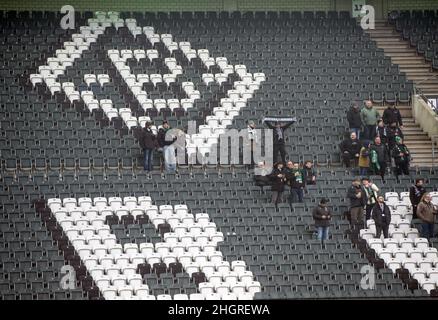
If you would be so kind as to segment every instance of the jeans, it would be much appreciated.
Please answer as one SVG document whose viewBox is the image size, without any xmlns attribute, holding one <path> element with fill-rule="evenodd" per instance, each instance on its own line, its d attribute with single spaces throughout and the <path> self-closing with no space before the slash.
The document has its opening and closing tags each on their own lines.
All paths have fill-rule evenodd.
<svg viewBox="0 0 438 320">
<path fill-rule="evenodd" d="M 285 146 L 284 142 L 279 144 L 274 144 L 273 147 L 273 159 L 274 163 L 279 161 L 278 157 L 278 153 L 280 153 L 281 159 L 281 160 L 284 164 L 286 160 L 285 159 L 286 155 Z"/>
<path fill-rule="evenodd" d="M 360 135 L 361 131 L 360 128 L 350 128 L 350 133 L 353 133 L 353 131 L 356 135 L 358 140 L 359 138 L 360 140 Z"/>
<path fill-rule="evenodd" d="M 176 169 L 176 162 L 175 147 L 172 145 L 168 145 L 170 146 L 164 146 L 163 149 L 164 160 L 165 170 L 168 172 L 174 172 Z"/>
<path fill-rule="evenodd" d="M 303 188 L 291 188 L 290 191 L 290 203 L 292 203 L 297 202 L 297 198 L 298 198 L 298 202 L 303 202 L 304 191 Z"/>
<path fill-rule="evenodd" d="M 144 149 L 144 170 L 147 171 L 152 171 L 153 165 L 152 166 L 153 160 L 153 149 Z"/>
<path fill-rule="evenodd" d="M 318 240 L 322 240 L 323 241 L 328 239 L 329 227 L 327 226 L 325 227 L 317 227 L 317 236 Z"/>
<path fill-rule="evenodd" d="M 421 236 L 428 239 L 433 238 L 434 234 L 434 224 L 428 223 L 422 223 L 422 229 Z"/>
<path fill-rule="evenodd" d="M 359 174 L 361 176 L 367 176 L 368 174 L 368 168 L 366 167 L 360 167 Z"/>
</svg>

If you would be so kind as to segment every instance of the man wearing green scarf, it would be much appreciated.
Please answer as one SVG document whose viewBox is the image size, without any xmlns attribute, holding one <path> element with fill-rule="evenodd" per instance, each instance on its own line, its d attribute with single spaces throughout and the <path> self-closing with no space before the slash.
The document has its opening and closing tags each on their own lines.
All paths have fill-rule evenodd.
<svg viewBox="0 0 438 320">
<path fill-rule="evenodd" d="M 411 158 L 410 153 L 407 147 L 403 142 L 402 138 L 397 136 L 395 139 L 396 144 L 395 145 L 392 150 L 392 156 L 394 160 L 396 166 L 395 171 L 396 176 L 402 175 L 409 175 L 409 170 L 410 162 Z"/>
</svg>

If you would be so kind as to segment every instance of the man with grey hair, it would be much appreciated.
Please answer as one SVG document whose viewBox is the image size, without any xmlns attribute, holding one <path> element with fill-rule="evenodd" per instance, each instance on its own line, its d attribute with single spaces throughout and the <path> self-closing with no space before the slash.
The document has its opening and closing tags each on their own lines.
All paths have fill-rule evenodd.
<svg viewBox="0 0 438 320">
<path fill-rule="evenodd" d="M 363 139 L 365 140 L 372 141 L 374 138 L 376 133 L 375 131 L 378 121 L 381 117 L 377 109 L 373 107 L 372 101 L 368 100 L 366 101 L 365 102 L 365 107 L 361 109 L 360 115 L 364 129 L 363 135 Z"/>
</svg>

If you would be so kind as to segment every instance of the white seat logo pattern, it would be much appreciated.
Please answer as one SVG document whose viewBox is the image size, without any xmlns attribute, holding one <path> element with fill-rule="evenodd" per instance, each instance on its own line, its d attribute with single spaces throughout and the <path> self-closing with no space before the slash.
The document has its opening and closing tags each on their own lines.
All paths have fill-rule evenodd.
<svg viewBox="0 0 438 320">
<path fill-rule="evenodd" d="M 216 250 L 219 242 L 223 241 L 223 234 L 217 231 L 215 223 L 211 222 L 207 213 L 190 214 L 186 205 L 153 205 L 150 197 L 114 197 L 82 198 L 48 199 L 48 205 L 99 288 L 105 299 L 167 299 L 172 297 L 166 295 L 157 297 L 150 295 L 149 288 L 137 272 L 138 263 L 147 263 L 152 266 L 156 263 L 164 262 L 168 268 L 171 262 L 180 262 L 184 270 L 190 276 L 195 272 L 203 272 L 206 276 L 207 281 L 199 284 L 199 294 L 194 295 L 193 299 L 206 298 L 213 293 L 219 298 L 252 299 L 255 293 L 261 290 L 260 282 L 254 281 L 252 272 L 248 271 L 244 261 L 225 261 L 221 252 Z M 150 221 L 156 228 L 163 223 L 169 223 L 172 232 L 164 233 L 163 242 L 134 244 L 129 242 L 123 246 L 117 242 L 116 236 L 110 232 L 110 228 L 105 222 L 107 216 L 116 215 L 120 217 L 124 215 L 131 215 L 135 218 L 145 213 Z M 186 298 L 183 294 L 173 298 Z"/>
</svg>

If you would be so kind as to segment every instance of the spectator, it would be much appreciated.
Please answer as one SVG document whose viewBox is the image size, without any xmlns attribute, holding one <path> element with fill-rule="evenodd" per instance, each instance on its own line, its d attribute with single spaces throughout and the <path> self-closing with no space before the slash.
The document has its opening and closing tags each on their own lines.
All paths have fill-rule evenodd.
<svg viewBox="0 0 438 320">
<path fill-rule="evenodd" d="M 258 141 L 257 132 L 256 130 L 254 121 L 250 120 L 249 119 L 247 128 L 248 136 L 248 141 L 250 145 L 251 158 L 251 162 L 250 167 L 252 168 L 254 165 L 255 164 L 254 159 L 254 150 Z"/>
<path fill-rule="evenodd" d="M 370 146 L 371 144 L 367 142 L 361 149 L 359 155 L 359 173 L 361 176 L 365 176 L 369 174 L 368 173 L 370 163 L 369 156 L 370 150 Z"/>
<path fill-rule="evenodd" d="M 342 158 L 344 163 L 347 168 L 349 168 L 351 160 L 354 160 L 356 166 L 356 160 L 358 160 L 361 147 L 361 143 L 360 142 L 357 138 L 355 133 L 353 131 L 350 135 L 350 138 L 345 139 L 340 145 L 340 149 L 342 154 Z"/>
<path fill-rule="evenodd" d="M 315 185 L 316 183 L 316 173 L 314 169 L 313 168 L 313 163 L 309 160 L 305 162 L 303 170 L 304 171 L 305 183 L 307 185 Z"/>
<path fill-rule="evenodd" d="M 151 123 L 146 121 L 145 126 L 140 135 L 139 139 L 140 145 L 143 150 L 144 154 L 144 170 L 147 171 L 152 171 L 153 169 L 153 154 L 154 150 L 157 146 L 157 139 L 151 128 Z"/>
<path fill-rule="evenodd" d="M 393 123 L 396 123 L 397 126 L 401 128 L 403 128 L 402 118 L 400 112 L 396 107 L 395 105 L 391 105 L 393 106 L 388 106 L 385 110 L 383 114 L 383 120 L 385 125 L 389 125 Z"/>
<path fill-rule="evenodd" d="M 331 217 L 331 213 L 327 205 L 327 204 L 329 200 L 324 198 L 323 197 L 320 201 L 318 206 L 313 209 L 313 213 L 312 214 L 314 219 L 315 225 L 316 229 L 317 227 L 318 240 L 321 240 L 323 242 L 328 239 L 329 232 L 329 228 Z"/>
<path fill-rule="evenodd" d="M 274 203 L 276 207 L 277 209 L 278 207 L 278 203 L 282 202 L 282 195 L 284 191 L 284 185 L 286 181 L 286 176 L 285 171 L 283 167 L 283 163 L 279 162 L 274 165 L 274 169 L 273 171 L 269 176 L 271 180 L 272 190 L 273 191 L 272 196 L 272 203 Z"/>
<path fill-rule="evenodd" d="M 407 147 L 403 142 L 402 138 L 398 137 L 396 137 L 396 143 L 392 150 L 392 155 L 394 159 L 395 165 L 395 173 L 397 177 L 400 175 L 404 174 L 405 175 L 410 175 L 409 171 L 411 156 L 409 151 Z"/>
<path fill-rule="evenodd" d="M 415 184 L 410 188 L 409 193 L 410 200 L 413 208 L 413 219 L 417 219 L 417 207 L 421 200 L 421 199 L 426 192 L 426 188 L 424 186 L 424 179 L 420 178 L 415 180 Z"/>
<path fill-rule="evenodd" d="M 350 133 L 354 132 L 359 140 L 360 138 L 360 133 L 362 125 L 362 123 L 359 105 L 357 103 L 353 103 L 353 104 L 347 112 L 347 120 L 349 124 Z"/>
<path fill-rule="evenodd" d="M 285 130 L 294 123 L 295 119 L 290 119 L 284 123 L 280 122 L 279 120 L 275 121 L 275 126 L 270 122 L 272 121 L 265 118 L 264 121 L 269 128 L 273 130 L 273 161 L 276 162 L 278 161 L 278 153 L 280 153 L 281 159 L 284 164 L 286 162 L 285 139 Z"/>
<path fill-rule="evenodd" d="M 384 144 L 387 144 L 387 129 L 382 119 L 381 118 L 378 122 L 376 129 L 376 136 L 378 136 L 381 138 L 381 142 Z"/>
<path fill-rule="evenodd" d="M 298 202 L 302 203 L 303 201 L 305 183 L 305 179 L 304 170 L 300 169 L 298 163 L 293 164 L 290 160 L 288 163 L 287 178 L 290 188 L 290 204 L 298 201 Z M 292 169 L 291 167 L 292 164 Z"/>
<path fill-rule="evenodd" d="M 377 201 L 377 197 L 378 195 L 379 189 L 375 184 L 371 182 L 369 178 L 362 178 L 362 186 L 364 194 L 364 198 L 366 199 L 365 212 L 366 212 L 365 217 L 365 221 L 370 219 L 371 217 L 371 212 L 373 208 Z"/>
<path fill-rule="evenodd" d="M 271 180 L 269 176 L 269 171 L 265 164 L 265 162 L 259 162 L 257 166 L 256 174 L 254 175 L 255 185 L 260 187 L 263 188 L 264 186 L 268 186 L 271 185 Z"/>
<path fill-rule="evenodd" d="M 368 99 L 365 103 L 365 107 L 361 109 L 361 119 L 364 129 L 363 135 L 362 136 L 364 140 L 368 140 L 371 141 L 374 139 L 375 133 L 375 128 L 380 118 L 380 115 L 378 111 L 373 106 L 372 102 Z"/>
<path fill-rule="evenodd" d="M 363 226 L 363 208 L 365 203 L 363 193 L 361 187 L 361 183 L 360 179 L 356 179 L 352 182 L 352 186 L 348 189 L 347 196 L 350 201 L 350 221 L 352 226 L 357 226 L 358 224 L 361 229 Z"/>
<path fill-rule="evenodd" d="M 434 237 L 434 225 L 436 218 L 437 213 L 438 215 L 438 207 L 432 204 L 432 199 L 429 193 L 425 193 L 422 198 L 417 208 L 417 214 L 418 218 L 422 220 L 422 229 L 421 236 L 426 238 L 429 240 Z"/>
<path fill-rule="evenodd" d="M 389 160 L 387 148 L 384 144 L 381 143 L 380 137 L 375 137 L 374 142 L 375 140 L 374 144 L 371 145 L 370 150 L 370 165 L 373 171 L 377 174 L 381 176 L 383 182 L 385 182 L 384 176 L 385 176 L 387 166 L 388 158 Z"/>
<path fill-rule="evenodd" d="M 159 146 L 161 147 L 163 151 L 165 170 L 168 172 L 174 172 L 176 169 L 176 162 L 175 149 L 173 144 L 177 139 L 177 137 L 173 137 L 170 141 L 166 139 L 166 135 L 170 128 L 168 121 L 164 120 L 162 126 L 158 132 L 157 138 Z"/>
<path fill-rule="evenodd" d="M 393 122 L 387 129 L 387 139 L 388 147 L 390 151 L 393 149 L 396 144 L 396 138 L 399 137 L 403 139 L 404 139 L 404 136 L 400 128 L 398 127 L 397 126 L 395 122 Z"/>
<path fill-rule="evenodd" d="M 377 198 L 377 202 L 373 208 L 371 214 L 376 226 L 376 238 L 380 238 L 381 236 L 382 230 L 383 232 L 384 238 L 388 238 L 389 237 L 388 230 L 389 232 L 389 227 L 391 220 L 391 213 L 389 207 L 385 204 L 383 196 L 378 196 Z"/>
</svg>

